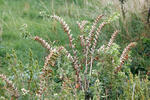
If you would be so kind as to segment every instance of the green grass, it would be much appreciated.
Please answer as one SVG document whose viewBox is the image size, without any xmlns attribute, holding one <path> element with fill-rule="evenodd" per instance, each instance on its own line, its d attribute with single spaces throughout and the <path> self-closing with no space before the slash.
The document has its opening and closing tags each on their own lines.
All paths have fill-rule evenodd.
<svg viewBox="0 0 150 100">
<path fill-rule="evenodd" d="M 20 59 L 24 55 L 23 59 L 24 58 L 26 58 L 26 53 L 30 47 L 33 51 L 35 56 L 36 54 L 38 58 L 42 58 L 43 60 L 44 54 L 44 50 L 35 42 L 31 40 L 26 40 L 21 38 L 21 33 L 20 29 L 23 24 L 27 24 L 28 26 L 27 30 L 33 35 L 37 35 L 42 37 L 47 40 L 52 42 L 56 40 L 56 45 L 68 45 L 67 35 L 63 33 L 63 32 L 60 25 L 54 21 L 45 19 L 44 21 L 42 17 L 38 14 L 42 11 L 45 11 L 50 15 L 55 12 L 59 16 L 63 17 L 70 26 L 72 30 L 73 35 L 76 36 L 79 34 L 79 30 L 77 28 L 76 21 L 84 19 L 86 20 L 91 19 L 91 17 L 95 18 L 99 14 L 98 11 L 96 15 L 95 15 L 91 12 L 86 10 L 88 9 L 79 1 L 73 2 L 69 2 L 61 0 L 53 1 L 53 6 L 52 4 L 52 0 L 48 0 L 44 1 L 40 0 L 33 1 L 35 0 L 17 0 L 13 1 L 7 0 L 2 0 L 0 6 L 2 8 L 0 12 L 0 20 L 3 27 L 3 37 L 2 35 L 3 41 L 1 42 L 1 46 L 6 50 L 3 50 L 3 53 L 7 53 L 11 51 L 11 49 L 15 49 L 18 54 L 18 55 Z M 87 13 L 89 14 L 84 14 L 81 12 Z M 85 11 L 80 11 L 83 9 Z"/>
</svg>

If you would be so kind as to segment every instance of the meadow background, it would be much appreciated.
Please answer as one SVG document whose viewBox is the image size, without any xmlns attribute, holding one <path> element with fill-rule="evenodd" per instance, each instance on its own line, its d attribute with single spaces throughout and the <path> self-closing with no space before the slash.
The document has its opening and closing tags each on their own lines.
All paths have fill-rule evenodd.
<svg viewBox="0 0 150 100">
<path fill-rule="evenodd" d="M 45 16 L 55 14 L 61 16 L 70 25 L 73 34 L 76 38 L 80 34 L 78 27 L 76 23 L 78 21 L 86 20 L 90 21 L 100 14 L 104 14 L 107 17 L 111 16 L 115 12 L 121 13 L 120 5 L 119 1 L 114 0 L 106 0 L 108 1 L 102 0 L 35 0 L 37 1 L 31 0 L 0 0 L 0 15 L 1 37 L 0 54 L 1 58 L 0 69 L 2 70 L 6 68 L 5 64 L 7 63 L 4 59 L 7 53 L 10 53 L 13 48 L 18 55 L 19 59 L 22 59 L 25 63 L 28 59 L 26 55 L 30 47 L 33 52 L 35 59 L 36 57 L 41 64 L 45 56 L 44 49 L 36 43 L 25 39 L 21 38 L 21 34 L 22 32 L 21 28 L 26 24 L 27 26 L 26 30 L 31 34 L 35 36 L 37 35 L 49 41 L 53 42 L 57 45 L 68 45 L 67 36 L 62 30 L 60 25 Z M 135 51 L 134 58 L 135 60 L 132 62 L 136 65 L 132 65 L 135 67 L 145 68 L 150 66 L 149 61 L 149 39 L 150 33 L 149 26 L 146 22 L 147 18 L 148 6 L 148 1 L 140 0 L 132 0 L 134 1 L 129 1 L 125 4 L 126 18 L 123 22 L 121 17 L 117 22 L 113 23 L 106 28 L 103 32 L 100 37 L 100 44 L 109 40 L 110 36 L 114 29 L 120 29 L 120 33 L 116 40 L 119 45 L 123 47 L 132 41 L 138 42 L 138 46 Z M 147 43 L 142 44 L 145 40 Z"/>
<path fill-rule="evenodd" d="M 124 5 L 125 11 L 125 19 L 122 15 L 121 4 L 118 0 L 0 0 L 0 73 L 9 74 L 9 65 L 6 59 L 8 54 L 12 55 L 14 49 L 19 60 L 21 60 L 24 65 L 30 61 L 29 56 L 30 49 L 33 54 L 33 58 L 38 61 L 39 65 L 43 65 L 45 57 L 47 53 L 44 48 L 42 48 L 39 44 L 32 40 L 24 37 L 24 33 L 29 34 L 33 36 L 39 36 L 49 42 L 47 43 L 53 44 L 57 46 L 64 46 L 67 48 L 69 48 L 68 38 L 66 34 L 64 34 L 63 30 L 60 24 L 47 16 L 55 14 L 63 18 L 67 22 L 70 27 L 72 31 L 73 36 L 76 37 L 76 41 L 80 40 L 79 39 L 80 31 L 77 25 L 77 21 L 88 20 L 86 21 L 92 22 L 97 16 L 101 14 L 105 15 L 102 20 L 107 19 L 115 13 L 120 14 L 119 18 L 105 27 L 102 32 L 99 38 L 98 44 L 99 46 L 107 42 L 110 38 L 115 29 L 121 30 L 114 42 L 121 46 L 120 52 L 131 42 L 137 42 L 137 46 L 133 49 L 131 54 L 132 60 L 131 64 L 128 66 L 133 74 L 137 74 L 139 72 L 146 74 L 150 71 L 150 27 L 147 21 L 147 17 L 149 4 L 149 0 L 127 0 Z"/>
</svg>

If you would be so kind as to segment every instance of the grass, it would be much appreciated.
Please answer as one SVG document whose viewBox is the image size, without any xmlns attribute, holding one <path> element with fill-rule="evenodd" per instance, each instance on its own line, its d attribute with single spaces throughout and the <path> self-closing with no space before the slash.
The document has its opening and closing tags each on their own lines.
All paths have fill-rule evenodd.
<svg viewBox="0 0 150 100">
<path fill-rule="evenodd" d="M 48 6 L 51 5 L 52 1 L 44 1 L 37 0 L 37 1 L 31 1 L 31 0 L 15 0 L 15 1 L 4 0 L 1 1 L 1 5 L 0 5 L 2 9 L 1 9 L 0 14 L 2 16 L 0 17 L 1 23 L 3 27 L 3 36 L 2 37 L 3 38 L 3 41 L 1 42 L 1 45 L 3 48 L 4 49 L 2 54 L 5 55 L 3 53 L 7 53 L 11 51 L 11 49 L 15 49 L 16 51 L 20 57 L 19 58 L 22 58 L 22 55 L 26 55 L 26 52 L 28 51 L 29 48 L 33 49 L 35 55 L 38 55 L 38 58 L 43 58 L 44 53 L 43 54 L 44 50 L 42 49 L 42 47 L 40 47 L 37 45 L 37 43 L 34 42 L 29 40 L 25 40 L 21 38 L 21 34 L 20 35 L 21 31 L 19 30 L 21 26 L 24 24 L 27 24 L 28 26 L 27 30 L 33 35 L 37 35 L 47 39 L 46 40 L 51 41 L 53 42 L 54 40 L 58 40 L 56 42 L 57 45 L 65 45 L 67 43 L 67 41 L 65 41 L 67 37 L 67 36 L 66 37 L 62 30 L 60 28 L 57 27 L 62 27 L 58 24 L 57 23 L 51 20 L 47 21 L 47 20 L 43 20 L 43 18 L 42 17 L 40 17 L 40 14 L 39 15 L 40 11 L 44 11 L 48 9 L 48 11 L 45 13 L 52 14 L 53 9 L 55 9 L 55 11 L 58 15 L 63 16 L 65 20 L 67 20 L 68 23 L 71 25 L 71 27 L 74 27 L 74 29 L 71 30 L 74 32 L 74 36 L 77 36 L 77 35 L 80 32 L 77 30 L 77 25 L 75 25 L 77 19 L 80 20 L 80 19 L 78 19 L 79 16 L 76 15 L 76 14 L 72 14 L 73 16 L 77 18 L 71 18 L 71 15 L 68 14 L 67 15 L 68 11 L 65 10 L 66 8 L 67 10 L 70 9 L 65 7 L 65 5 L 67 5 L 67 3 L 60 1 L 55 2 L 55 5 L 56 5 L 55 8 L 50 8 L 51 6 Z M 76 5 L 76 4 L 70 5 L 72 7 L 72 9 L 76 9 L 77 7 L 80 7 L 79 5 Z M 90 18 L 88 15 L 86 19 Z M 56 7 L 59 7 L 57 9 L 55 9 Z M 24 59 L 26 56 L 23 57 Z M 75 6 L 74 8 L 73 6 Z M 63 8 L 62 10 L 61 8 Z M 38 50 L 36 50 L 38 48 Z"/>
<path fill-rule="evenodd" d="M 119 12 L 119 10 L 114 7 L 111 3 L 102 6 L 102 3 L 98 0 L 90 1 L 92 0 L 36 0 L 1 0 L 0 3 L 0 23 L 2 24 L 3 32 L 1 44 L 0 55 L 2 59 L 3 64 L 2 62 L 0 69 L 6 65 L 4 61 L 3 63 L 6 53 L 11 53 L 12 48 L 13 49 L 17 52 L 18 57 L 26 63 L 27 61 L 27 57 L 26 55 L 29 50 L 30 47 L 34 55 L 36 55 L 35 57 L 42 65 L 45 54 L 45 50 L 35 42 L 31 40 L 24 39 L 21 37 L 21 33 L 20 29 L 22 25 L 27 24 L 27 31 L 31 33 L 33 36 L 37 35 L 44 38 L 45 39 L 49 42 L 54 42 L 55 40 L 55 45 L 63 45 L 67 47 L 68 47 L 68 42 L 66 34 L 64 34 L 59 23 L 50 19 L 43 17 L 45 14 L 51 15 L 55 13 L 56 14 L 64 18 L 64 19 L 70 26 L 72 30 L 73 35 L 76 37 L 80 34 L 78 28 L 76 24 L 76 21 L 86 20 L 90 21 L 90 22 L 100 14 L 105 14 L 107 18 L 109 16 L 115 12 Z M 121 31 L 117 39 L 121 45 L 121 48 L 125 46 L 121 44 L 127 44 L 141 37 L 141 33 L 143 33 L 147 34 L 147 32 L 144 27 L 144 24 L 133 15 L 128 20 L 126 25 L 127 27 L 122 26 L 124 25 L 121 20 L 111 24 L 106 27 L 100 37 L 100 39 L 99 43 L 102 44 L 100 41 L 103 40 L 104 42 L 108 41 L 108 40 L 115 29 L 120 29 Z M 41 17 L 40 12 L 44 12 L 42 17 Z M 106 30 L 109 29 L 109 31 Z M 137 35 L 136 37 L 134 36 Z"/>
</svg>

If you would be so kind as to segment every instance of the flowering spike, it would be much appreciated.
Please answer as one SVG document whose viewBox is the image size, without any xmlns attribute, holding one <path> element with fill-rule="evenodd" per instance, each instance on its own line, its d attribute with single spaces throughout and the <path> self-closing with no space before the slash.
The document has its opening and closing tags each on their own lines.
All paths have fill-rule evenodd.
<svg viewBox="0 0 150 100">
<path fill-rule="evenodd" d="M 71 47 L 73 52 L 74 58 L 77 58 L 73 60 L 76 60 L 73 62 L 75 71 L 76 71 L 77 81 L 81 86 L 81 83 L 80 80 L 81 82 L 79 72 L 79 67 L 82 65 L 79 65 L 79 63 L 77 55 L 77 51 L 75 49 L 75 44 L 73 44 L 73 40 L 75 39 L 72 38 L 72 34 L 70 33 L 71 31 L 69 27 L 66 23 L 61 17 L 54 15 L 50 17 L 53 18 L 61 23 L 62 26 L 64 30 L 67 34 L 69 39 L 70 47 Z"/>
<path fill-rule="evenodd" d="M 41 38 L 37 36 L 35 36 L 34 39 L 35 41 L 39 42 L 42 46 L 50 51 L 51 51 L 52 48 L 50 46 L 46 41 Z"/>
<path fill-rule="evenodd" d="M 72 39 L 72 34 L 70 33 L 71 31 L 69 27 L 66 23 L 61 17 L 54 15 L 50 17 L 53 18 L 61 23 L 62 26 L 64 30 L 67 34 L 69 39 L 70 46 L 71 48 L 73 44 L 72 41 L 73 37 Z"/>
<path fill-rule="evenodd" d="M 96 26 L 100 20 L 103 16 L 104 15 L 99 15 L 95 20 L 93 23 L 91 30 L 90 30 L 87 42 L 88 44 L 87 43 L 88 47 L 91 46 L 91 42 L 93 38 L 94 34 L 93 34 L 96 28 Z"/>
<path fill-rule="evenodd" d="M 115 73 L 119 72 L 121 70 L 123 63 L 124 65 L 125 60 L 129 59 L 128 58 L 128 54 L 131 48 L 135 47 L 137 44 L 136 42 L 131 42 L 123 51 L 123 52 L 120 58 L 120 65 L 116 68 Z"/>
<path fill-rule="evenodd" d="M 116 30 L 111 37 L 111 40 L 110 38 L 109 42 L 107 46 L 107 49 L 109 49 L 111 45 L 112 45 L 114 40 L 119 32 L 120 31 Z"/>
<path fill-rule="evenodd" d="M 36 95 L 40 98 L 41 98 L 42 94 L 46 91 L 46 87 L 45 86 L 47 82 L 47 77 L 49 77 L 49 73 L 53 71 L 51 70 L 47 67 L 49 63 L 50 64 L 53 66 L 54 66 L 56 59 L 59 55 L 60 51 L 64 48 L 60 47 L 57 49 L 53 49 L 47 57 L 46 57 L 44 65 L 42 70 L 42 74 L 40 75 L 40 79 L 39 90 Z"/>
</svg>

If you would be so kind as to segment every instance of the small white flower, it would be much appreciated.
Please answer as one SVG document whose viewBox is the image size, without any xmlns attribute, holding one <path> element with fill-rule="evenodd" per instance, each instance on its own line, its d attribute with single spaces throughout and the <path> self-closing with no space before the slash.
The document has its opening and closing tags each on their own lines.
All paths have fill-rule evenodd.
<svg viewBox="0 0 150 100">
<path fill-rule="evenodd" d="M 100 80 L 98 78 L 95 82 L 95 85 L 98 86 L 100 85 Z"/>
<path fill-rule="evenodd" d="M 98 78 L 96 81 L 96 83 L 99 83 L 100 82 Z"/>
<path fill-rule="evenodd" d="M 57 92 L 56 94 L 55 92 L 54 96 L 58 96 Z"/>
<path fill-rule="evenodd" d="M 1 100 L 5 100 L 5 97 L 1 96 L 0 99 Z"/>
<path fill-rule="evenodd" d="M 40 15 L 42 15 L 42 12 L 39 12 Z"/>
<path fill-rule="evenodd" d="M 30 91 L 25 89 L 25 88 L 22 88 L 21 90 L 24 96 L 25 95 Z"/>
<path fill-rule="evenodd" d="M 53 50 L 53 52 L 56 52 L 57 51 L 55 47 Z"/>
</svg>

